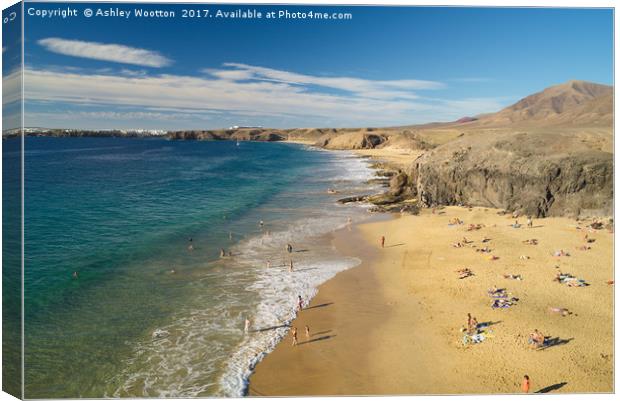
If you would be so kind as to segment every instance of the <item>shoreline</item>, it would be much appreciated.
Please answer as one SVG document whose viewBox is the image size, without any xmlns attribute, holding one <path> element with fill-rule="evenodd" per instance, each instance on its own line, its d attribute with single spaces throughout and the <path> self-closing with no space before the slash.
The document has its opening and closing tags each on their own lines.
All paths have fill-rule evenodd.
<svg viewBox="0 0 620 401">
<path fill-rule="evenodd" d="M 512 220 L 492 209 L 447 207 L 436 216 L 426 209 L 418 216 L 403 216 L 385 221 L 362 223 L 351 233 L 341 231 L 334 234 L 334 245 L 345 254 L 352 252 L 363 261 L 360 265 L 339 274 L 321 286 L 310 307 L 331 302 L 330 306 L 302 311 L 291 324 L 298 327 L 300 342 L 305 341 L 303 326 L 307 324 L 323 331 L 326 327 L 338 336 L 295 347 L 290 346 L 290 333 L 258 364 L 249 381 L 249 395 L 288 396 L 317 395 L 480 394 L 508 394 L 520 392 L 520 381 L 525 373 L 531 377 L 533 392 L 604 393 L 613 391 L 613 287 L 605 282 L 613 278 L 613 235 L 604 230 L 577 230 L 575 220 L 560 217 L 535 220 L 534 228 L 510 228 Z M 466 322 L 467 312 L 490 325 L 483 330 L 487 336 L 482 343 L 463 345 L 460 329 Z M 485 290 L 493 286 L 506 289 L 520 300 L 509 309 L 492 309 Z M 451 244 L 465 236 L 481 249 L 483 236 L 491 238 L 488 245 L 499 259 L 493 261 L 468 247 L 454 249 Z M 547 350 L 528 349 L 527 336 L 536 328 L 553 341 Z M 575 289 L 552 281 L 558 270 L 586 280 L 589 286 Z M 588 251 L 576 250 L 586 232 L 594 241 Z M 476 275 L 459 281 L 455 269 L 469 267 Z M 565 317 L 549 312 L 549 307 L 565 307 L 573 314 Z M 551 255 L 554 249 L 565 249 L 572 256 L 557 258 Z M 460 218 L 466 224 L 455 227 L 446 225 L 451 218 Z M 386 249 L 379 249 L 377 242 L 380 235 L 386 235 Z M 501 274 L 519 274 L 524 280 L 506 280 Z M 480 230 L 465 231 L 469 223 L 483 224 Z M 541 242 L 534 247 L 521 242 L 531 237 Z M 520 253 L 527 253 L 530 259 L 520 260 Z M 352 287 L 363 290 L 354 294 Z"/>
<path fill-rule="evenodd" d="M 355 254 L 360 260 L 359 264 L 349 269 L 342 271 L 318 287 L 318 292 L 311 301 L 291 322 L 291 327 L 298 327 L 298 347 L 312 347 L 314 351 L 303 360 L 298 359 L 290 352 L 292 348 L 290 331 L 284 336 L 274 349 L 259 362 L 249 379 L 246 394 L 250 396 L 294 395 L 333 395 L 334 384 L 339 387 L 343 385 L 362 390 L 352 394 L 365 395 L 363 383 L 353 376 L 346 376 L 346 383 L 333 383 L 330 376 L 315 367 L 327 363 L 336 363 L 353 358 L 355 364 L 368 364 L 364 353 L 351 355 L 346 352 L 335 359 L 326 360 L 323 348 L 334 350 L 329 343 L 334 342 L 338 343 L 351 341 L 360 346 L 371 339 L 372 328 L 365 327 L 354 317 L 361 313 L 373 313 L 379 317 L 389 312 L 384 306 L 383 296 L 372 268 L 373 262 L 378 261 L 379 255 L 376 249 L 369 247 L 359 247 L 366 242 L 358 228 L 360 224 L 389 220 L 393 217 L 386 214 L 376 214 L 363 223 L 353 225 L 349 228 L 341 228 L 328 235 L 331 242 L 341 256 L 345 257 Z M 366 310 L 366 302 L 360 303 L 354 301 L 356 294 L 364 293 L 365 302 L 369 300 L 376 305 L 373 311 Z M 312 377 L 316 392 L 306 394 L 298 390 L 307 387 L 307 378 Z M 280 375 L 272 375 L 283 363 L 287 366 L 286 370 L 289 380 L 283 381 Z M 324 314 L 325 310 L 335 310 L 334 315 L 342 318 L 344 312 L 349 318 L 336 320 Z M 310 326 L 310 338 L 305 337 L 304 325 Z M 264 376 L 258 384 L 253 384 L 257 375 Z M 262 391 L 264 387 L 272 389 L 267 394 Z M 335 365 L 334 369 L 339 369 L 343 366 Z M 346 304 L 342 303 L 343 298 L 347 300 Z M 291 358 L 295 361 L 289 364 Z"/>
</svg>

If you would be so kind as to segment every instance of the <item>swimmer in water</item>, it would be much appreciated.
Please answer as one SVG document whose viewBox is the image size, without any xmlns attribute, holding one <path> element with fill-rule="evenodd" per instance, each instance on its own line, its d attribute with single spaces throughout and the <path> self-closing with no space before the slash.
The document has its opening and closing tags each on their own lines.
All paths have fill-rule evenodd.
<svg viewBox="0 0 620 401">
<path fill-rule="evenodd" d="M 75 271 L 72 273 L 72 277 L 75 279 L 76 279 L 80 276 L 79 275 L 77 271 Z"/>
</svg>

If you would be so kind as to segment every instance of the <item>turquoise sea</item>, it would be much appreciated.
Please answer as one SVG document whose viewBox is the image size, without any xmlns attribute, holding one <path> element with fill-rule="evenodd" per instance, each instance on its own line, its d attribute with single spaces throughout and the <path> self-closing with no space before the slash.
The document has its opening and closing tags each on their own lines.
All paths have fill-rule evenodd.
<svg viewBox="0 0 620 401">
<path fill-rule="evenodd" d="M 242 396 L 250 370 L 288 330 L 286 324 L 293 318 L 297 295 L 310 300 L 318 285 L 359 261 L 336 254 L 326 234 L 346 225 L 349 218 L 359 221 L 368 215 L 362 206 L 336 204 L 338 197 L 373 192 L 366 182 L 372 175 L 366 161 L 344 152 L 325 152 L 299 145 L 282 143 L 171 141 L 160 139 L 90 138 L 27 138 L 25 142 L 25 393 L 28 398 L 143 396 Z M 11 149 L 6 140 L 3 159 L 18 158 L 20 153 Z M 245 318 L 252 320 L 250 333 L 244 333 Z M 220 248 L 233 255 L 220 259 Z M 291 258 L 295 267 L 293 273 L 287 271 Z M 286 252 L 286 243 L 293 244 L 293 253 Z M 337 195 L 327 193 L 328 187 L 340 191 Z"/>
</svg>

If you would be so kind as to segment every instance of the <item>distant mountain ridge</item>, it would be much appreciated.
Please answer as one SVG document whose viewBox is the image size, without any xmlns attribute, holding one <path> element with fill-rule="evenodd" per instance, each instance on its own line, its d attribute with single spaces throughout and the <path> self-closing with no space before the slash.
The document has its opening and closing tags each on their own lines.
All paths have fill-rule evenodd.
<svg viewBox="0 0 620 401">
<path fill-rule="evenodd" d="M 482 126 L 501 126 L 517 124 L 556 125 L 568 124 L 591 125 L 609 125 L 613 120 L 613 87 L 585 81 L 572 80 L 565 83 L 549 87 L 541 91 L 528 96 L 509 106 L 497 112 L 480 116 L 475 124 Z"/>
</svg>

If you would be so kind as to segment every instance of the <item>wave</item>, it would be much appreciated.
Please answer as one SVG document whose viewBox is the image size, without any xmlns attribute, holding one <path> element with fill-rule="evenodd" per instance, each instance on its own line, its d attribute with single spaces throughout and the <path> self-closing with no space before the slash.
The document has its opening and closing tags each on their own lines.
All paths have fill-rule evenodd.
<svg viewBox="0 0 620 401">
<path fill-rule="evenodd" d="M 295 315 L 296 300 L 299 295 L 307 304 L 316 294 L 319 286 L 340 272 L 360 264 L 358 259 L 341 256 L 333 249 L 328 234 L 347 225 L 350 218 L 359 221 L 367 218 L 364 207 L 334 204 L 336 200 L 325 195 L 321 204 L 308 204 L 298 208 L 279 210 L 277 201 L 264 206 L 265 225 L 260 233 L 245 238 L 230 248 L 233 256 L 206 264 L 195 273 L 192 292 L 192 302 L 182 308 L 169 320 L 169 324 L 150 329 L 141 341 L 132 345 L 131 357 L 125 361 L 123 370 L 109 381 L 107 396 L 117 397 L 128 396 L 168 397 L 241 396 L 245 393 L 249 378 L 255 366 L 286 334 Z M 363 184 L 373 175 L 365 161 L 349 154 L 336 152 L 333 158 L 315 174 L 322 182 L 341 182 L 339 189 L 346 191 L 356 188 L 369 189 Z M 244 333 L 244 321 L 247 317 L 251 320 L 251 331 Z M 291 254 L 285 250 L 288 243 L 294 244 L 295 248 Z M 288 272 L 288 262 L 294 260 L 294 272 Z M 280 220 L 284 210 L 289 222 L 284 224 Z M 292 188 L 292 193 L 298 193 L 298 188 Z M 311 173 L 309 182 L 315 182 Z M 275 217 L 273 223 L 269 220 L 269 216 Z M 310 191 L 316 191 L 316 184 Z"/>
</svg>

